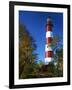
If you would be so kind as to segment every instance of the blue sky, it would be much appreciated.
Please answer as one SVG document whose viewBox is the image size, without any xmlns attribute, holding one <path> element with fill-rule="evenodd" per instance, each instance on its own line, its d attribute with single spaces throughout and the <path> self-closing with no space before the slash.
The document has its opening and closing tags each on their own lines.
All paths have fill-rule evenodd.
<svg viewBox="0 0 72 90">
<path fill-rule="evenodd" d="M 40 55 L 37 57 L 39 57 L 38 60 L 43 60 L 44 62 L 45 54 L 45 43 L 46 37 L 45 39 L 46 35 L 45 37 L 46 32 L 45 31 L 46 29 L 45 24 L 46 26 L 46 21 L 49 16 L 52 18 L 53 26 L 54 24 L 53 29 L 53 35 L 57 35 L 62 36 L 63 34 L 63 13 L 59 13 L 47 12 L 41 12 L 27 11 L 19 11 L 19 20 L 20 24 L 25 25 L 27 29 L 30 33 L 31 35 L 34 39 L 35 41 L 36 39 L 37 48 L 35 52 Z"/>
</svg>

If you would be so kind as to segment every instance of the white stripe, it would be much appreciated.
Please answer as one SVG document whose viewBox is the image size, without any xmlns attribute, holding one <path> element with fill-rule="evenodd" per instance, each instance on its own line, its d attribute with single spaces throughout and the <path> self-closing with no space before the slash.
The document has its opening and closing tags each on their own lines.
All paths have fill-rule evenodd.
<svg viewBox="0 0 72 90">
<path fill-rule="evenodd" d="M 50 46 L 46 45 L 45 46 L 45 51 L 52 51 L 52 48 Z"/>
<path fill-rule="evenodd" d="M 49 58 L 45 58 L 45 63 L 48 63 L 52 61 L 54 59 L 50 57 Z"/>
<path fill-rule="evenodd" d="M 53 37 L 53 32 L 51 31 L 47 31 L 46 34 L 46 38 L 49 37 Z"/>
</svg>

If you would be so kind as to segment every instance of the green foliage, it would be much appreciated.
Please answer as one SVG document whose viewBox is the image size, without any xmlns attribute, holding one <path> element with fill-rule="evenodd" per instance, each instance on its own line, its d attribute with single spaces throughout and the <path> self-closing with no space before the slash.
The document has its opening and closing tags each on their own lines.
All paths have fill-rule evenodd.
<svg viewBox="0 0 72 90">
<path fill-rule="evenodd" d="M 61 47 L 57 52 L 58 57 L 57 66 L 58 76 L 63 76 L 63 49 Z"/>
<path fill-rule="evenodd" d="M 35 54 L 32 52 L 36 49 L 36 45 L 35 42 L 32 37 L 31 37 L 29 32 L 27 31 L 25 25 L 23 28 L 20 24 L 19 29 L 19 78 L 24 78 L 25 77 L 33 71 L 33 67 L 36 57 L 37 59 L 37 54 Z"/>
<path fill-rule="evenodd" d="M 63 48 L 62 37 L 56 36 L 55 37 L 53 41 L 54 46 L 53 44 L 54 49 L 54 53 L 55 52 L 53 57 L 54 59 L 54 63 L 56 63 L 55 68 L 56 66 L 55 75 L 58 77 L 62 77 L 63 75 Z"/>
<path fill-rule="evenodd" d="M 41 60 L 40 59 L 38 63 L 39 67 L 42 67 L 45 63 Z"/>
</svg>

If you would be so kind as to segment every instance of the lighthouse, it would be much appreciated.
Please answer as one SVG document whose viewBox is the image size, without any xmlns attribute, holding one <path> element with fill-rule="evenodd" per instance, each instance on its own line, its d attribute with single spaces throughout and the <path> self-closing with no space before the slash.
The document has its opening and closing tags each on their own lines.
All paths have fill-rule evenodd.
<svg viewBox="0 0 72 90">
<path fill-rule="evenodd" d="M 51 43 L 52 45 L 53 36 L 52 27 L 53 29 L 52 19 L 49 17 L 48 16 L 46 23 L 46 38 L 45 51 L 45 64 L 47 64 L 53 60 L 53 53 L 52 46 Z"/>
</svg>

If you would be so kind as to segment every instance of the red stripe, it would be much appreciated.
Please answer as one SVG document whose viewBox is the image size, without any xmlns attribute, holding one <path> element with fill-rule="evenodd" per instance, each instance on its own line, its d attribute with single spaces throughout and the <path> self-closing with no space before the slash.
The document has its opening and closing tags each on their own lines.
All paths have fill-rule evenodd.
<svg viewBox="0 0 72 90">
<path fill-rule="evenodd" d="M 48 37 L 47 39 L 46 37 L 46 44 L 48 44 L 52 43 L 52 37 Z"/>
<path fill-rule="evenodd" d="M 46 27 L 46 33 L 48 31 L 52 31 L 52 26 L 48 25 Z"/>
<path fill-rule="evenodd" d="M 48 21 L 46 25 L 46 26 L 49 25 L 53 27 L 52 21 Z"/>
<path fill-rule="evenodd" d="M 48 51 L 46 52 L 45 53 L 45 57 L 53 57 L 53 51 Z"/>
</svg>

